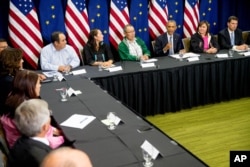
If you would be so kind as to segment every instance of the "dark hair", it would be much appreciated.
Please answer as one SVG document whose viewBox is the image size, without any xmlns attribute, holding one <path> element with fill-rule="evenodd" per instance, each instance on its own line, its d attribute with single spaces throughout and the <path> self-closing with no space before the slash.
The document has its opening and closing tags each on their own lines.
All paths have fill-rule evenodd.
<svg viewBox="0 0 250 167">
<path fill-rule="evenodd" d="M 6 42 L 7 44 L 7 40 L 3 38 L 0 38 L 0 42 Z"/>
<path fill-rule="evenodd" d="M 198 23 L 197 32 L 199 32 L 199 27 L 201 27 L 204 23 L 207 27 L 206 35 L 209 33 L 210 25 L 207 21 L 204 20 Z"/>
<path fill-rule="evenodd" d="M 34 72 L 26 70 L 22 70 L 17 72 L 12 84 L 12 90 L 5 103 L 8 111 L 4 111 L 5 115 L 9 114 L 9 117 L 14 118 L 14 112 L 17 107 L 24 101 L 29 99 L 38 98 L 39 98 L 36 94 L 36 90 L 35 92 L 37 82 L 39 78 L 38 74 Z"/>
<path fill-rule="evenodd" d="M 233 20 L 239 21 L 237 20 L 239 19 L 235 16 L 230 16 L 228 19 L 227 23 L 228 21 L 228 23 L 232 21 Z"/>
<path fill-rule="evenodd" d="M 96 42 L 95 37 L 98 33 L 98 30 L 100 29 L 94 29 L 90 31 L 88 38 L 88 42 L 87 42 L 93 50 L 97 50 L 97 46 Z"/>
<path fill-rule="evenodd" d="M 21 49 L 15 48 L 5 48 L 0 54 L 0 75 L 10 75 L 15 76 L 16 72 L 20 70 L 20 62 L 22 59 L 22 57 L 23 53 Z"/>
<path fill-rule="evenodd" d="M 60 34 L 64 34 L 64 33 L 60 31 L 56 31 L 52 33 L 51 36 L 51 42 L 54 43 L 55 41 L 60 42 L 59 36 Z"/>
</svg>

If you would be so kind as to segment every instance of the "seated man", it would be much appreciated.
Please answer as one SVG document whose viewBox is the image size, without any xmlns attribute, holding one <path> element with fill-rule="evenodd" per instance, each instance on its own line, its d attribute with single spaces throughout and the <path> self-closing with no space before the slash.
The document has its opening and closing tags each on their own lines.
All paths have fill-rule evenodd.
<svg viewBox="0 0 250 167">
<path fill-rule="evenodd" d="M 1 52 L 1 51 L 7 48 L 8 46 L 8 44 L 6 40 L 2 38 L 0 38 L 0 54 Z"/>
<path fill-rule="evenodd" d="M 180 50 L 183 49 L 182 41 L 181 40 L 181 36 L 175 32 L 177 28 L 176 23 L 174 20 L 169 20 L 166 26 L 167 32 L 163 34 L 162 34 L 156 38 L 155 43 L 155 52 L 156 56 L 167 56 L 175 53 L 179 53 Z"/>
<path fill-rule="evenodd" d="M 135 37 L 135 31 L 133 26 L 129 24 L 124 27 L 124 34 L 125 36 L 121 43 L 119 44 L 118 49 L 118 50 L 121 60 L 127 60 L 131 61 L 140 60 L 145 60 L 149 59 L 150 55 L 150 52 L 145 44 L 143 40 L 138 37 Z"/>
<path fill-rule="evenodd" d="M 49 153 L 44 159 L 41 165 L 41 167 L 64 167 L 68 166 L 73 167 L 92 167 L 91 161 L 90 160 L 87 154 L 79 150 L 68 147 L 61 147 Z"/>
<path fill-rule="evenodd" d="M 49 129 L 50 125 L 50 112 L 48 108 L 48 103 L 43 100 L 39 99 L 33 99 L 22 102 L 18 107 L 15 112 L 15 121 L 16 125 L 23 136 L 18 139 L 10 151 L 9 155 L 8 164 L 11 167 L 15 167 L 19 166 L 26 167 L 38 167 L 44 158 L 51 150 L 49 146 L 49 142 L 46 138 L 46 134 Z"/>
<path fill-rule="evenodd" d="M 65 35 L 61 32 L 57 31 L 57 32 L 52 33 L 51 38 L 52 43 L 47 45 L 42 49 L 40 58 L 41 68 L 43 70 L 56 70 L 62 72 L 67 71 L 80 65 L 80 60 L 72 46 L 66 44 L 66 39 Z"/>
<path fill-rule="evenodd" d="M 242 35 L 242 31 L 241 30 L 237 28 L 238 24 L 238 18 L 235 16 L 231 16 L 228 18 L 227 25 L 228 27 L 220 31 L 218 35 L 218 41 L 221 49 L 232 49 L 245 50 L 249 47 L 245 44 L 244 43 Z"/>
</svg>

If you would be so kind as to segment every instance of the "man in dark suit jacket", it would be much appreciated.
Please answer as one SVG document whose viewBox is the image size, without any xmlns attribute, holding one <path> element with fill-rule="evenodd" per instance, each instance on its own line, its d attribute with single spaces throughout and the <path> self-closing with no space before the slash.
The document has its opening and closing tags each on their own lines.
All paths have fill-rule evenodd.
<svg viewBox="0 0 250 167">
<path fill-rule="evenodd" d="M 180 50 L 184 48 L 183 47 L 180 35 L 174 32 L 177 28 L 176 23 L 174 20 L 169 20 L 166 26 L 167 32 L 163 34 L 162 34 L 156 38 L 155 43 L 154 49 L 156 56 L 167 56 L 171 54 L 178 53 L 179 53 Z M 171 53 L 171 49 L 173 49 L 173 53 Z M 170 41 L 171 39 L 171 35 L 172 37 L 172 41 Z"/>
<path fill-rule="evenodd" d="M 249 47 L 245 44 L 244 44 L 242 36 L 242 32 L 241 30 L 237 28 L 238 24 L 238 18 L 235 16 L 231 16 L 228 18 L 227 25 L 228 27 L 220 31 L 218 35 L 218 41 L 221 49 L 234 49 L 241 50 L 245 50 Z M 231 39 L 232 37 L 232 41 L 231 43 Z"/>
<path fill-rule="evenodd" d="M 248 33 L 248 35 L 247 39 L 246 44 L 250 45 L 250 33 Z"/>
<path fill-rule="evenodd" d="M 9 155 L 8 164 L 9 167 L 15 167 L 19 166 L 26 167 L 39 167 L 44 158 L 51 150 L 49 146 L 49 142 L 46 137 L 45 137 L 50 125 L 50 113 L 48 108 L 48 104 L 44 100 L 38 99 L 32 99 L 23 102 L 15 111 L 15 121 L 17 126 L 19 130 L 24 136 L 18 139 L 13 147 L 10 151 Z"/>
</svg>

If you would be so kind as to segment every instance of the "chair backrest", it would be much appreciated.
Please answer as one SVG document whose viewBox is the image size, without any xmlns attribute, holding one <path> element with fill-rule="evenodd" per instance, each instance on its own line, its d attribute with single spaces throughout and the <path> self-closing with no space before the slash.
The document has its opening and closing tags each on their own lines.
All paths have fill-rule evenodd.
<svg viewBox="0 0 250 167">
<path fill-rule="evenodd" d="M 151 40 L 151 44 L 152 46 L 154 52 L 155 50 L 155 40 L 153 40 L 152 42 Z"/>
<path fill-rule="evenodd" d="M 182 41 L 184 48 L 186 51 L 187 52 L 189 52 L 190 48 L 190 42 L 191 38 L 189 37 L 185 37 L 187 38 L 183 38 Z"/>
<path fill-rule="evenodd" d="M 80 65 L 86 65 L 86 62 L 83 50 L 85 49 L 83 48 L 81 49 L 79 49 L 80 59 L 80 63 L 81 61 Z"/>
<path fill-rule="evenodd" d="M 243 31 L 242 33 L 242 37 L 245 44 L 246 43 L 248 36 L 250 32 L 250 31 Z"/>
</svg>

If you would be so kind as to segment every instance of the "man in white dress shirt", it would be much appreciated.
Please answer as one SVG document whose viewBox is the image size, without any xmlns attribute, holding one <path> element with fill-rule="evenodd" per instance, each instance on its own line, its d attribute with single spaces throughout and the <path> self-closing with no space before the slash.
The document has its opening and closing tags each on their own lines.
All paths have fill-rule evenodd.
<svg viewBox="0 0 250 167">
<path fill-rule="evenodd" d="M 72 46 L 68 45 L 64 33 L 59 31 L 55 31 L 57 32 L 53 32 L 51 36 L 51 40 L 52 42 L 43 48 L 41 52 L 41 58 L 40 56 L 41 62 L 40 60 L 42 70 L 54 70 L 58 71 L 63 72 L 67 71 L 80 65 L 80 60 Z"/>
</svg>

